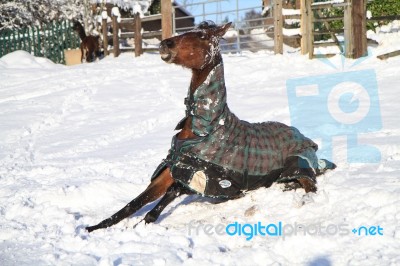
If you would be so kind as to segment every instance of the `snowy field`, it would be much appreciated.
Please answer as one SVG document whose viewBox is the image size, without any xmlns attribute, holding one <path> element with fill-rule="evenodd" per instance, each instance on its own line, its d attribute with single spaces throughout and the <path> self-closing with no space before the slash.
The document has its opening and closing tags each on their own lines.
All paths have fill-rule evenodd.
<svg viewBox="0 0 400 266">
<path fill-rule="evenodd" d="M 373 55 L 350 69 L 354 61 L 348 60 L 343 63 L 340 56 L 328 60 L 336 69 L 321 60 L 309 60 L 295 52 L 277 56 L 264 52 L 254 54 L 224 55 L 225 73 L 230 108 L 239 118 L 253 122 L 273 120 L 291 124 L 286 82 L 290 79 L 368 69 L 375 71 L 379 95 L 381 130 L 358 135 L 361 142 L 376 147 L 382 156 L 376 163 L 350 163 L 346 160 L 347 148 L 345 136 L 332 143 L 333 158 L 339 167 L 318 179 L 318 191 L 309 204 L 299 207 L 304 190 L 282 192 L 282 187 L 278 185 L 249 192 L 244 198 L 215 205 L 197 196 L 181 197 L 169 205 L 155 224 L 134 226 L 154 204 L 149 205 L 135 215 L 110 228 L 88 234 L 84 228 L 97 223 L 113 214 L 140 193 L 147 185 L 154 170 L 167 153 L 176 124 L 184 114 L 183 100 L 186 95 L 191 72 L 178 66 L 165 64 L 157 54 L 147 54 L 135 59 L 132 54 L 123 54 L 118 58 L 107 58 L 99 62 L 69 67 L 55 64 L 19 51 L 0 58 L 0 265 L 289 265 L 400 265 L 400 115 L 400 56 L 382 62 Z M 263 236 L 259 234 L 249 239 L 250 226 L 240 235 L 228 235 L 223 229 L 230 224 L 230 234 L 234 232 L 234 225 L 259 224 L 270 225 L 270 234 Z M 284 226 L 284 234 L 279 234 L 279 225 Z"/>
</svg>

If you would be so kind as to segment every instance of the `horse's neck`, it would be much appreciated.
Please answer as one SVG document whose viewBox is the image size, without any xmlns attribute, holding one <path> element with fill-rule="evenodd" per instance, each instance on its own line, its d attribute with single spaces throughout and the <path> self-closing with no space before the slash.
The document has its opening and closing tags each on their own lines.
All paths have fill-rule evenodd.
<svg viewBox="0 0 400 266">
<path fill-rule="evenodd" d="M 78 33 L 79 33 L 80 38 L 82 41 L 86 38 L 86 34 L 84 28 L 83 27 L 79 27 Z"/>
<path fill-rule="evenodd" d="M 203 110 L 208 110 L 207 108 L 213 108 L 219 109 L 218 105 L 224 106 L 226 103 L 226 92 L 224 76 L 223 65 L 221 61 L 218 65 L 213 67 L 210 71 L 206 71 L 207 75 L 202 77 L 201 82 L 198 86 L 190 88 L 188 95 L 188 100 L 187 107 L 190 111 L 194 104 L 198 108 L 202 109 L 201 105 L 205 105 L 209 106 Z M 210 110 L 210 112 L 214 112 L 214 110 Z"/>
<path fill-rule="evenodd" d="M 220 60 L 216 61 L 211 64 L 209 64 L 205 67 L 202 69 L 192 69 L 192 76 L 191 80 L 190 89 L 191 94 L 193 94 L 198 87 L 206 80 L 212 70 L 217 66 L 223 63 L 221 58 Z"/>
<path fill-rule="evenodd" d="M 196 91 L 206 80 L 212 71 L 220 64 L 222 64 L 222 61 L 219 61 L 219 63 L 208 66 L 201 70 L 192 70 L 192 78 L 188 94 L 188 101 L 186 101 L 187 114 L 192 112 L 191 107 L 192 103 L 189 101 L 194 99 L 193 95 Z M 179 134 L 177 139 L 186 139 L 195 138 L 196 136 L 192 130 L 192 117 L 188 117 L 190 118 L 185 120 L 183 128 Z M 207 93 L 207 89 L 203 86 L 201 87 L 206 90 L 202 92 Z M 225 87 L 224 82 L 221 85 L 223 90 Z M 219 67 L 223 67 L 222 65 Z"/>
</svg>

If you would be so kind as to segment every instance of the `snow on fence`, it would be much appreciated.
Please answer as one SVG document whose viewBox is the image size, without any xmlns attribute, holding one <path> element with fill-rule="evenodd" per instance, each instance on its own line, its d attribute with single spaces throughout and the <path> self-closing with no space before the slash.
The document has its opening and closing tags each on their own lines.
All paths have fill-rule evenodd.
<svg viewBox="0 0 400 266">
<path fill-rule="evenodd" d="M 115 57 L 119 56 L 122 50 L 127 51 L 134 50 L 136 57 L 142 55 L 144 50 L 148 51 L 156 49 L 154 48 L 143 48 L 143 38 L 161 37 L 163 31 L 146 32 L 142 32 L 142 22 L 157 20 L 161 20 L 161 15 L 156 15 L 146 16 L 142 18 L 140 14 L 136 13 L 133 18 L 121 18 L 119 13 L 118 8 L 114 8 L 112 14 L 111 21 L 108 21 L 108 17 L 104 15 L 102 20 L 102 24 L 103 44 L 105 55 L 109 55 L 112 51 Z M 112 42 L 113 44 L 111 48 L 108 43 L 109 37 L 109 33 L 108 29 L 111 25 L 112 31 Z M 130 46 L 124 46 L 120 43 L 127 43 L 127 38 L 134 38 L 134 44 Z"/>
<path fill-rule="evenodd" d="M 400 19 L 400 15 L 394 16 L 375 17 L 367 16 L 367 0 L 334 0 L 314 3 L 314 0 L 301 0 L 301 16 L 302 54 L 309 54 L 309 58 L 330 56 L 326 54 L 319 53 L 315 54 L 314 48 L 324 49 L 329 46 L 336 46 L 341 54 L 349 58 L 358 58 L 367 55 L 367 38 L 366 34 L 367 26 L 367 22 L 380 21 L 386 21 Z M 343 27 L 339 29 L 333 29 L 330 23 L 339 22 L 343 23 Z M 382 56 L 395 56 L 400 54 L 399 51 Z M 337 10 L 341 9 L 341 12 L 331 12 L 335 9 Z"/>
<path fill-rule="evenodd" d="M 287 9 L 283 8 L 283 0 L 275 0 L 273 7 L 274 29 L 274 37 L 275 41 L 274 50 L 276 54 L 283 54 L 283 45 L 285 41 L 289 42 L 288 39 L 300 39 L 301 37 L 300 33 L 301 9 Z M 293 47 L 293 40 L 291 44 Z"/>
<path fill-rule="evenodd" d="M 65 63 L 64 50 L 77 48 L 80 44 L 79 36 L 73 31 L 72 27 L 73 25 L 71 21 L 62 21 L 58 22 L 53 22 L 46 24 L 24 28 L 16 30 L 4 30 L 0 31 L 0 57 L 17 50 L 24 50 L 38 57 L 45 57 L 56 63 Z"/>
</svg>

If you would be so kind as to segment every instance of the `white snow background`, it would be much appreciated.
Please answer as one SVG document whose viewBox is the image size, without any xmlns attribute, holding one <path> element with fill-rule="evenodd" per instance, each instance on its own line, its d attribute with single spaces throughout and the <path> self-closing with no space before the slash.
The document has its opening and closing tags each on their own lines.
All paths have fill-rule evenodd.
<svg viewBox="0 0 400 266">
<path fill-rule="evenodd" d="M 400 103 L 400 56 L 383 61 L 371 56 L 351 70 L 374 69 L 377 76 L 383 127 L 379 132 L 365 134 L 359 137 L 362 142 L 377 147 L 381 153 L 381 162 L 374 164 L 349 164 L 346 159 L 346 140 L 334 144 L 334 160 L 338 168 L 318 178 L 318 191 L 311 202 L 300 207 L 299 200 L 305 194 L 303 190 L 284 192 L 279 185 L 250 192 L 243 198 L 215 205 L 197 196 L 182 196 L 170 204 L 154 224 L 139 223 L 137 227 L 133 228 L 154 205 L 150 204 L 133 216 L 108 229 L 87 233 L 84 228 L 97 223 L 116 212 L 145 189 L 155 168 L 167 154 L 176 123 L 185 115 L 183 100 L 186 95 L 191 72 L 181 67 L 164 63 L 157 54 L 145 54 L 137 59 L 131 54 L 123 54 L 117 58 L 109 57 L 99 62 L 68 67 L 18 51 L 0 58 L 0 265 L 274 265 L 400 265 Z M 286 80 L 293 78 L 320 75 L 343 71 L 355 61 L 347 60 L 342 71 L 340 55 L 329 60 L 340 69 L 334 69 L 318 60 L 311 60 L 294 52 L 277 56 L 263 51 L 255 54 L 245 52 L 240 55 L 223 55 L 229 107 L 241 119 L 256 122 L 275 120 L 290 124 L 290 116 L 286 91 Z M 258 235 L 247 241 L 245 236 L 209 233 L 201 229 L 189 233 L 188 224 L 207 226 L 227 225 L 231 223 L 296 224 L 325 226 L 347 224 L 349 230 L 363 226 L 383 228 L 383 235 L 348 234 L 320 235 L 300 233 L 289 237 Z M 399 42 L 391 41 L 389 47 L 398 47 Z M 372 53 L 384 48 L 378 46 Z M 399 40 L 399 33 L 393 39 Z"/>
</svg>

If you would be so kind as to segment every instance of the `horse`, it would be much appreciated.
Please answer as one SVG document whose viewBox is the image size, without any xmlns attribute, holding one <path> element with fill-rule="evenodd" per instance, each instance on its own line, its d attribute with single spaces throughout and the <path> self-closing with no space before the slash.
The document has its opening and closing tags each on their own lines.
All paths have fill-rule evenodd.
<svg viewBox="0 0 400 266">
<path fill-rule="evenodd" d="M 95 61 L 96 57 L 99 57 L 100 52 L 99 45 L 99 36 L 93 36 L 91 35 L 87 36 L 84 29 L 82 25 L 79 21 L 75 21 L 72 28 L 79 36 L 81 40 L 80 48 L 81 50 L 81 63 L 85 59 L 86 62 L 91 62 Z"/>
<path fill-rule="evenodd" d="M 88 232 L 113 225 L 130 216 L 147 204 L 161 198 L 155 206 L 143 218 L 146 224 L 155 222 L 165 207 L 176 198 L 185 194 L 195 194 L 224 201 L 238 198 L 244 196 L 245 192 L 263 187 L 268 187 L 277 182 L 286 184 L 288 189 L 303 188 L 307 194 L 317 192 L 316 177 L 337 166 L 332 163 L 316 157 L 317 144 L 300 133 L 297 129 L 278 122 L 250 123 L 240 120 L 230 111 L 226 101 L 226 90 L 224 76 L 223 62 L 219 46 L 219 42 L 231 25 L 230 22 L 219 27 L 209 20 L 201 23 L 198 27 L 181 35 L 166 39 L 161 42 L 159 48 L 161 59 L 167 63 L 180 65 L 191 70 L 192 74 L 187 96 L 185 99 L 186 115 L 177 125 L 176 130 L 180 130 L 173 138 L 171 147 L 167 156 L 156 169 L 147 188 L 127 205 L 112 216 L 93 226 L 86 227 Z"/>
</svg>

